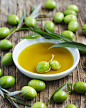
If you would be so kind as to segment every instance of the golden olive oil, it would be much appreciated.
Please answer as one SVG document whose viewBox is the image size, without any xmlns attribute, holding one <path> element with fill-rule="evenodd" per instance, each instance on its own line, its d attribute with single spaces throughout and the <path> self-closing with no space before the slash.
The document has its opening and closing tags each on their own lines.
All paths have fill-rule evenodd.
<svg viewBox="0 0 86 108">
<path fill-rule="evenodd" d="M 36 71 L 36 67 L 39 62 L 44 61 L 48 61 L 46 62 L 50 61 L 51 57 L 52 59 L 52 54 L 54 55 L 54 59 L 52 60 L 56 60 L 61 64 L 61 68 L 56 71 L 52 70 L 49 71 L 42 74 L 53 74 L 60 73 L 67 70 L 71 67 L 72 67 L 73 63 L 74 63 L 74 59 L 71 53 L 68 49 L 61 47 L 57 47 L 49 49 L 50 46 L 54 45 L 54 43 L 42 42 L 44 43 L 38 43 L 31 45 L 27 47 L 22 51 L 21 52 L 19 55 L 18 60 L 19 65 L 26 70 L 31 71 L 29 72 L 37 73 Z"/>
</svg>

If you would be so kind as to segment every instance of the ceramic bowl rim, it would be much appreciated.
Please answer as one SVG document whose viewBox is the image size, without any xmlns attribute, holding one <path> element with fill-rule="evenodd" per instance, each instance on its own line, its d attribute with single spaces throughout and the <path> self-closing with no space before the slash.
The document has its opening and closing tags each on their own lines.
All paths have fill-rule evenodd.
<svg viewBox="0 0 86 108">
<path fill-rule="evenodd" d="M 26 39 L 21 41 L 15 46 L 15 47 L 13 51 L 13 59 L 14 63 L 17 67 L 18 68 L 22 70 L 23 72 L 22 72 L 24 75 L 24 72 L 27 73 L 33 76 L 44 77 L 56 77 L 57 75 L 57 77 L 67 74 L 72 73 L 69 71 L 74 70 L 78 63 L 79 62 L 80 56 L 78 49 L 72 48 L 76 50 L 77 55 L 77 59 L 75 63 L 74 63 L 72 67 L 67 70 L 60 73 L 54 74 L 44 74 L 46 75 L 42 74 L 39 74 L 28 71 L 21 67 L 15 59 L 15 55 L 14 54 L 15 50 L 18 46 L 19 45 L 24 41 L 28 39 Z M 40 43 L 40 42 L 39 41 L 39 43 Z M 66 46 L 66 48 L 67 48 L 67 47 Z M 69 50 L 69 49 L 68 48 L 68 50 Z"/>
</svg>

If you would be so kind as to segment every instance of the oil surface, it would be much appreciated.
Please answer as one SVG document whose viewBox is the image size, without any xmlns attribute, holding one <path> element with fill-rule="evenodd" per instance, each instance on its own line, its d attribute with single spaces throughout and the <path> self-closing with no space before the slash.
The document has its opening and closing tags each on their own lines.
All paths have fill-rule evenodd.
<svg viewBox="0 0 86 108">
<path fill-rule="evenodd" d="M 56 60 L 61 64 L 61 68 L 56 71 L 52 70 L 51 70 L 48 72 L 42 74 L 53 74 L 60 73 L 64 71 L 69 69 L 73 65 L 74 61 L 73 57 L 70 51 L 65 48 L 61 47 L 57 47 L 49 49 L 48 48 L 53 45 L 55 44 L 51 43 L 48 43 L 42 42 L 44 43 L 37 43 L 30 46 L 29 46 L 22 51 L 19 55 L 18 60 L 19 65 L 26 70 L 31 71 L 29 72 L 37 73 L 36 71 L 36 67 L 39 62 L 44 61 L 48 61 L 46 62 L 50 61 L 51 57 L 52 59 L 52 54 L 54 55 L 54 59 L 52 60 Z"/>
</svg>

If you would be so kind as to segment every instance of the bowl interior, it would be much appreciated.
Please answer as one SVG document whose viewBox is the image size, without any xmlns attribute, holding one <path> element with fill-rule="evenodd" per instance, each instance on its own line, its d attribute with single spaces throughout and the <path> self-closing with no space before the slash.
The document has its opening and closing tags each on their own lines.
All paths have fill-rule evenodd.
<svg viewBox="0 0 86 108">
<path fill-rule="evenodd" d="M 24 39 L 24 40 L 22 40 L 21 42 L 18 43 L 14 49 L 14 51 L 13 51 L 13 60 L 15 64 L 19 68 L 21 68 L 21 70 L 25 71 L 26 72 L 30 73 L 30 74 L 34 74 L 34 73 L 28 71 L 24 69 L 18 64 L 18 57 L 21 51 L 27 47 L 33 44 L 35 44 L 35 43 L 40 43 L 40 42 L 61 43 L 62 41 L 59 40 L 54 40 L 54 39 L 45 39 L 45 38 L 40 37 L 36 39 Z M 80 58 L 79 51 L 77 49 L 74 48 L 67 48 L 72 53 L 74 60 L 74 63 L 73 66 L 70 69 L 67 70 L 68 73 L 68 70 L 74 70 L 72 68 L 75 68 L 75 67 L 78 63 L 79 62 L 79 58 Z M 37 75 L 41 76 L 41 75 L 46 76 L 46 75 L 43 75 L 43 74 L 37 74 Z M 59 75 L 62 74 L 63 72 L 62 73 L 58 73 L 57 77 Z M 35 74 L 36 75 L 36 73 Z M 65 71 L 66 72 L 66 71 Z M 53 74 L 54 75 L 54 74 Z M 48 76 L 48 75 L 47 76 Z M 49 75 L 50 76 L 50 75 Z"/>
</svg>

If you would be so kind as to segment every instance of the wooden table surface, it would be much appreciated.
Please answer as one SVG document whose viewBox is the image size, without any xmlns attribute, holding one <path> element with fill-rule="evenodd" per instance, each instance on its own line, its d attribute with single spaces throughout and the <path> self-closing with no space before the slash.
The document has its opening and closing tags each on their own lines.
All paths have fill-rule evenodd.
<svg viewBox="0 0 86 108">
<path fill-rule="evenodd" d="M 74 40 L 78 42 L 81 42 L 86 43 L 86 40 L 85 35 L 82 34 L 82 25 L 86 23 L 86 0 L 55 0 L 57 4 L 57 6 L 53 11 L 49 11 L 44 8 L 44 4 L 46 0 L 0 0 L 0 27 L 6 26 L 7 27 L 11 29 L 12 29 L 12 25 L 8 24 L 7 21 L 7 16 L 11 14 L 16 14 L 20 17 L 22 16 L 24 9 L 25 11 L 26 9 L 28 17 L 30 14 L 30 5 L 33 5 L 35 9 L 42 1 L 43 3 L 42 9 L 44 14 L 48 14 L 51 16 L 47 21 L 50 20 L 52 21 L 53 19 L 54 14 L 59 11 L 63 12 L 69 4 L 74 4 L 78 6 L 79 7 L 79 11 L 77 17 L 78 17 L 79 27 L 77 31 L 75 32 L 75 36 Z M 45 103 L 46 104 L 48 100 L 55 90 L 59 87 L 68 82 L 74 83 L 78 81 L 82 81 L 86 82 L 86 70 L 83 69 L 83 66 L 86 66 L 86 55 L 81 55 L 79 64 L 78 64 L 76 68 L 72 73 L 65 77 L 61 79 L 54 81 L 46 81 L 46 87 L 43 91 L 38 93 L 37 97 L 30 101 L 29 100 L 25 100 L 26 103 L 32 104 L 38 101 L 41 101 Z M 15 33 L 8 39 L 11 40 L 13 44 L 13 48 L 11 50 L 7 51 L 2 51 L 0 48 L 0 68 L 1 68 L 3 72 L 3 76 L 7 75 L 11 75 L 11 76 L 15 77 L 16 81 L 14 86 L 7 90 L 11 91 L 20 90 L 23 86 L 27 85 L 29 80 L 31 80 L 30 78 L 24 75 L 18 70 L 14 64 L 13 65 L 8 67 L 4 66 L 1 64 L 1 60 L 4 55 L 5 54 L 9 52 L 13 52 L 13 50 L 17 43 L 18 43 L 23 39 L 17 39 L 14 37 L 23 36 L 28 36 L 28 35 L 33 32 L 27 31 L 23 31 Z M 49 104 L 47 108 L 64 108 L 69 104 L 74 104 L 78 107 L 76 108 L 86 108 L 86 98 L 84 94 L 79 94 L 73 91 L 71 95 L 68 95 L 68 97 L 66 101 L 61 104 L 58 104 L 53 101 Z M 9 103 L 6 99 L 3 99 L 0 95 L 0 108 L 15 108 L 14 106 Z M 67 25 L 63 24 L 56 24 L 55 27 L 55 32 L 60 34 L 63 30 L 67 29 Z M 37 26 L 41 28 L 43 28 L 44 25 L 46 21 L 42 21 L 38 21 L 40 22 L 37 22 Z M 19 104 L 20 108 L 28 108 L 30 107 L 20 105 Z M 65 89 L 66 91 L 68 90 L 66 89 Z"/>
</svg>

